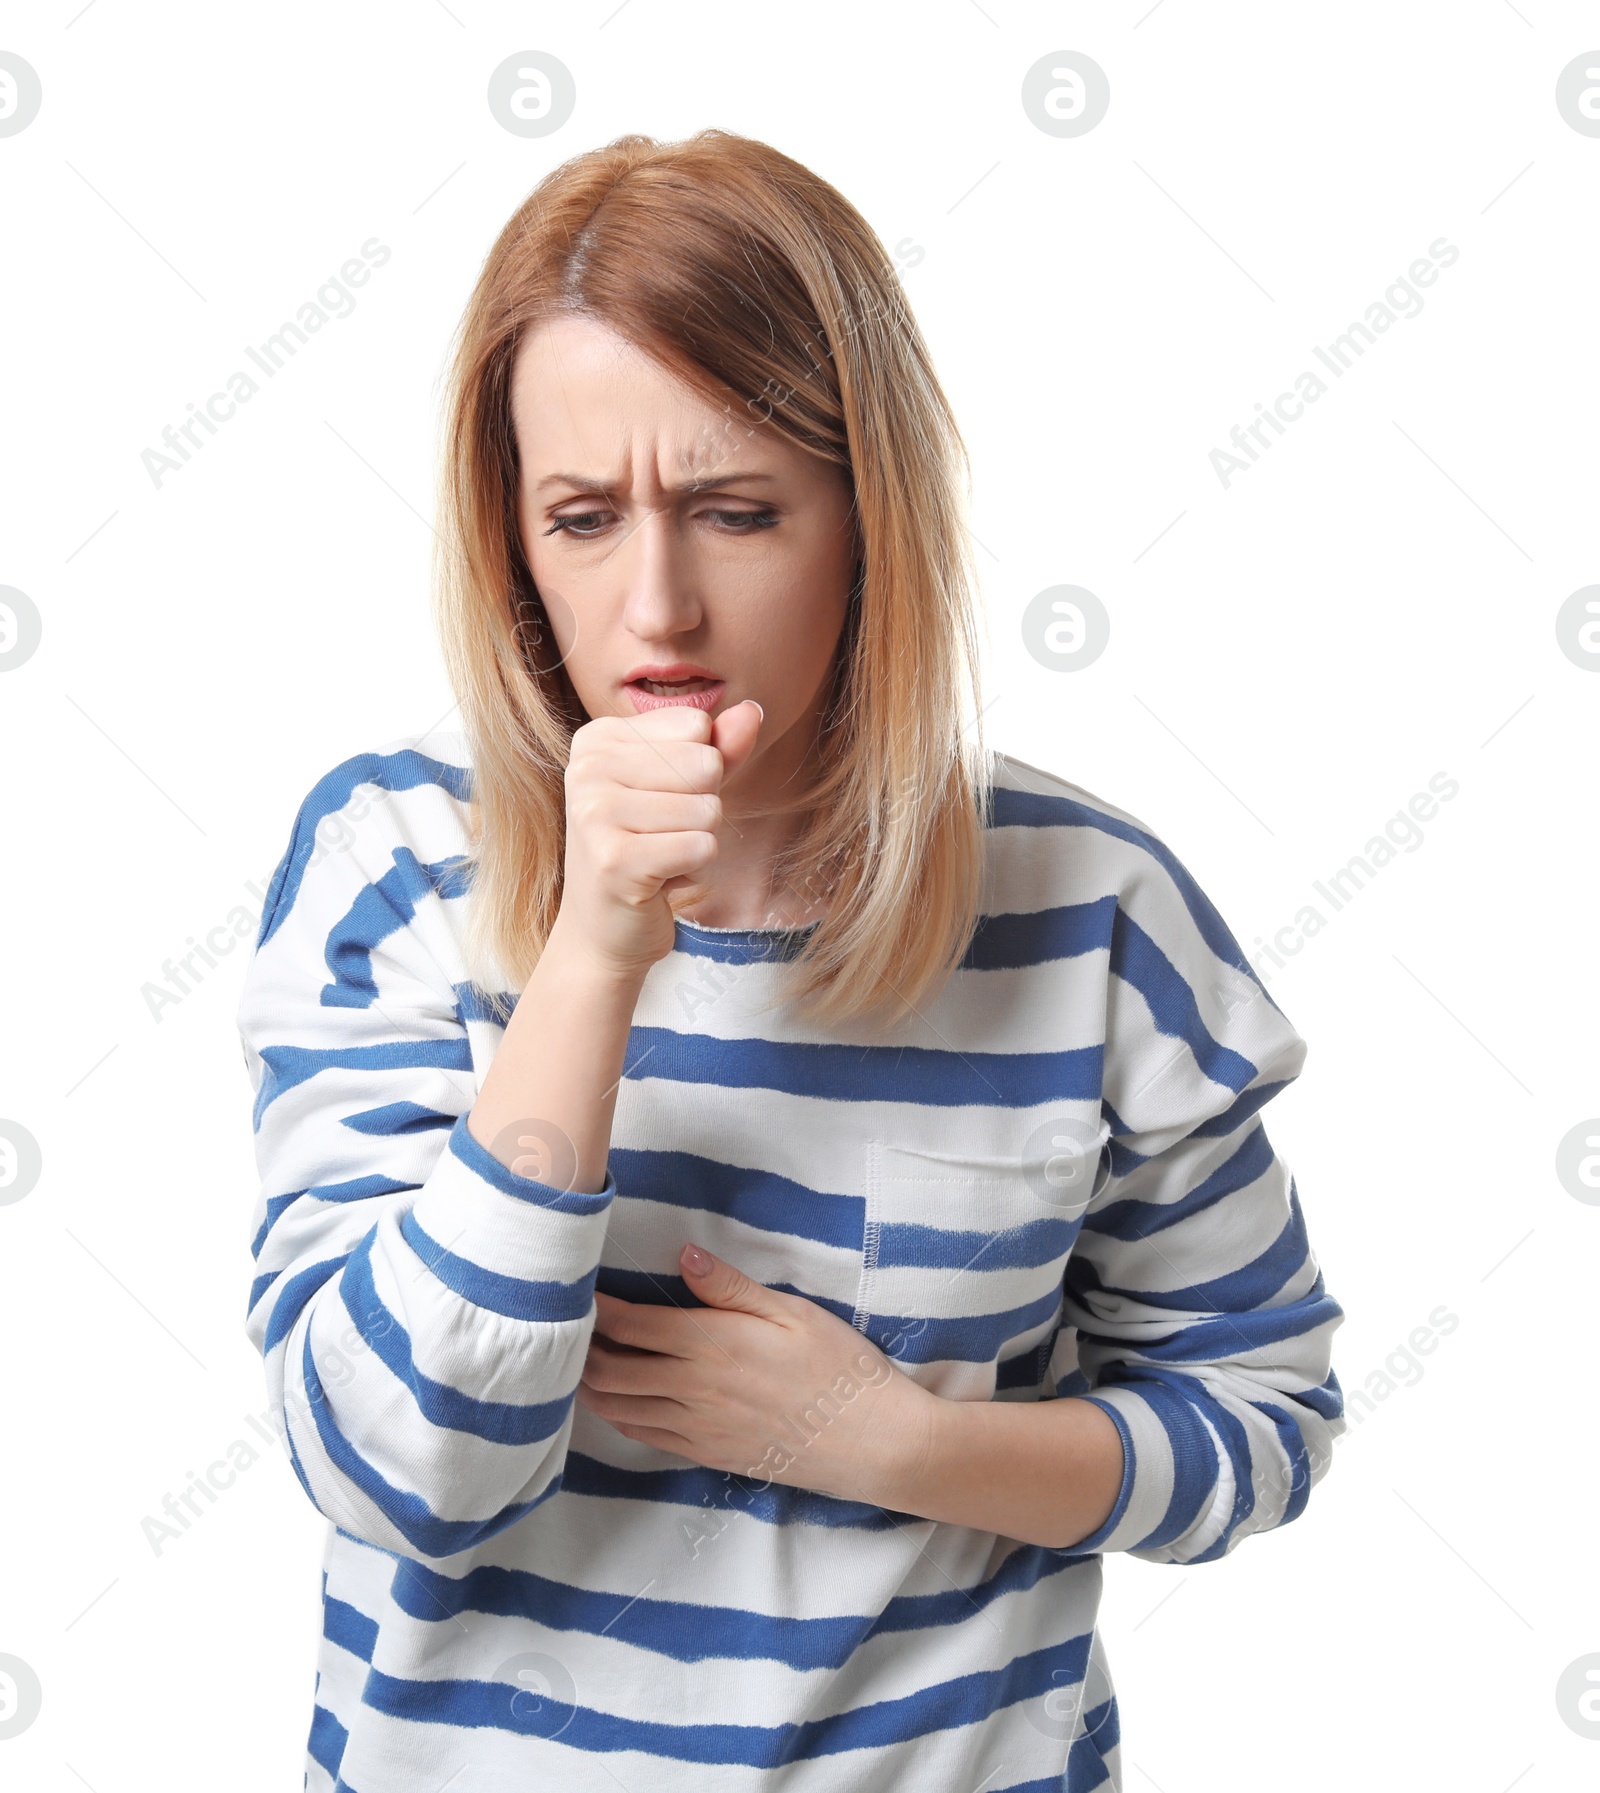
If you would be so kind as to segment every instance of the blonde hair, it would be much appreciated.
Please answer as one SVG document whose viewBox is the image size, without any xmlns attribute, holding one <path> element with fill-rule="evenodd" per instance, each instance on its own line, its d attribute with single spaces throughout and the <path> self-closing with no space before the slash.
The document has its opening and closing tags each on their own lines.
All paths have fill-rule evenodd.
<svg viewBox="0 0 1600 1793">
<path fill-rule="evenodd" d="M 446 397 L 434 574 L 435 616 L 475 767 L 467 953 L 474 966 L 494 961 L 522 989 L 560 908 L 565 847 L 565 773 L 572 733 L 585 721 L 522 550 L 517 513 L 519 463 L 510 410 L 513 363 L 524 336 L 552 316 L 585 315 L 621 334 L 730 416 L 733 405 L 851 479 L 859 559 L 808 786 L 779 807 L 800 817 L 796 839 L 774 867 L 774 882 L 827 898 L 828 910 L 784 969 L 785 993 L 816 1023 L 898 1018 L 924 1000 L 963 959 L 979 914 L 990 784 L 979 700 L 974 573 L 962 500 L 971 478 L 965 447 L 890 259 L 866 220 L 827 182 L 764 142 L 710 128 L 676 144 L 633 133 L 573 158 L 546 175 L 506 224 L 486 259 L 455 336 Z"/>
</svg>

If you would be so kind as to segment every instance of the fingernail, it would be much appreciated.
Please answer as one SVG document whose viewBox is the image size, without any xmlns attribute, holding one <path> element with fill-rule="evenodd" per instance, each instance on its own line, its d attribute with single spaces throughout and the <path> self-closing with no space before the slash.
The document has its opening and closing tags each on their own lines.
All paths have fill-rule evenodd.
<svg viewBox="0 0 1600 1793">
<path fill-rule="evenodd" d="M 764 710 L 757 700 L 751 699 L 747 699 L 757 708 L 760 719 L 764 722 Z"/>
<path fill-rule="evenodd" d="M 685 1247 L 682 1255 L 687 1266 L 695 1275 L 706 1275 L 712 1267 L 713 1260 L 708 1254 L 696 1245 L 690 1244 Z"/>
</svg>

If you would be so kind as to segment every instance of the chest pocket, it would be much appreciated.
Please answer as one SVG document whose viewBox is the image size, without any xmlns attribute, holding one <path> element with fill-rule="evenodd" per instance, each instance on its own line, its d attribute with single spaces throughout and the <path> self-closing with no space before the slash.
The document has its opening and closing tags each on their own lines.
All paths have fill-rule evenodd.
<svg viewBox="0 0 1600 1793">
<path fill-rule="evenodd" d="M 1082 1120 L 1068 1113 L 1027 1126 L 1011 1149 L 992 1133 L 975 1144 L 877 1137 L 864 1143 L 866 1204 L 862 1271 L 853 1323 L 917 1381 L 950 1398 L 991 1398 L 997 1364 L 1025 1354 L 1050 1336 L 1059 1317 L 1062 1277 L 1085 1211 L 1110 1177 L 1109 1126 L 1102 1116 Z"/>
</svg>

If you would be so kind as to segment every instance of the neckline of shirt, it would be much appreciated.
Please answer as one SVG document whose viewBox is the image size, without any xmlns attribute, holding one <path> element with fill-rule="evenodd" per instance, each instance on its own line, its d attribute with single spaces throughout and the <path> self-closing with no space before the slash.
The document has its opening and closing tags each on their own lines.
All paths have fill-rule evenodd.
<svg viewBox="0 0 1600 1793">
<path fill-rule="evenodd" d="M 785 938 L 807 932 L 818 925 L 819 918 L 793 927 L 744 927 L 726 928 L 693 922 L 681 917 L 674 917 L 675 926 L 699 933 L 727 939 Z"/>
</svg>

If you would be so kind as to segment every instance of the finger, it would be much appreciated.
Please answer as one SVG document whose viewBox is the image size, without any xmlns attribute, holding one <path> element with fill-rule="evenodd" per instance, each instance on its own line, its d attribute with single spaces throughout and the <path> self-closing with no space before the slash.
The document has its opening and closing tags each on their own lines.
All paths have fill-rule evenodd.
<svg viewBox="0 0 1600 1793">
<path fill-rule="evenodd" d="M 625 1436 L 663 1451 L 686 1457 L 695 1462 L 703 1461 L 696 1453 L 690 1440 L 668 1430 L 656 1427 L 629 1426 L 625 1429 L 619 1428 Z"/>
<path fill-rule="evenodd" d="M 614 1343 L 597 1336 L 592 1339 L 580 1377 L 580 1385 L 589 1390 L 614 1395 L 676 1399 L 684 1369 L 681 1359 L 665 1354 Z"/>
<path fill-rule="evenodd" d="M 709 713 L 694 705 L 674 704 L 641 712 L 625 710 L 592 718 L 582 731 L 590 736 L 586 744 L 591 748 L 607 742 L 651 740 L 659 744 L 690 741 L 709 742 L 712 737 L 712 720 Z"/>
<path fill-rule="evenodd" d="M 608 742 L 593 750 L 580 770 L 579 777 L 593 769 L 614 783 L 641 790 L 716 791 L 724 778 L 724 757 L 715 745 L 701 741 L 629 739 Z"/>
<path fill-rule="evenodd" d="M 732 776 L 743 764 L 753 750 L 764 720 L 764 710 L 755 699 L 746 699 L 715 717 L 713 726 L 712 743 L 722 756 L 724 780 Z"/>
<path fill-rule="evenodd" d="M 608 1339 L 649 1352 L 681 1358 L 692 1355 L 692 1326 L 678 1309 L 625 1301 L 601 1295 L 597 1290 L 595 1298 L 597 1312 L 596 1331 Z"/>
<path fill-rule="evenodd" d="M 684 1410 L 679 1402 L 656 1396 L 624 1394 L 602 1391 L 580 1383 L 575 1395 L 587 1408 L 609 1423 L 669 1428 L 684 1417 Z"/>
<path fill-rule="evenodd" d="M 640 885 L 655 888 L 662 887 L 671 879 L 699 874 L 715 856 L 717 848 L 716 836 L 708 831 L 634 835 L 628 863 L 629 872 Z"/>
<path fill-rule="evenodd" d="M 693 1243 L 683 1246 L 680 1258 L 686 1282 L 693 1293 L 708 1305 L 743 1312 L 780 1323 L 787 1318 L 787 1307 L 797 1298 L 767 1289 L 733 1265 Z"/>
<path fill-rule="evenodd" d="M 616 785 L 591 805 L 581 810 L 583 820 L 639 834 L 692 831 L 714 832 L 722 821 L 722 800 L 716 792 L 695 792 Z"/>
</svg>

